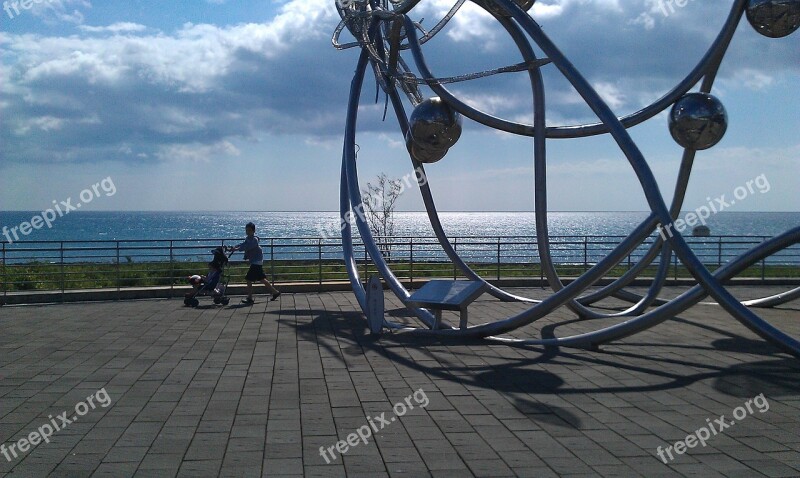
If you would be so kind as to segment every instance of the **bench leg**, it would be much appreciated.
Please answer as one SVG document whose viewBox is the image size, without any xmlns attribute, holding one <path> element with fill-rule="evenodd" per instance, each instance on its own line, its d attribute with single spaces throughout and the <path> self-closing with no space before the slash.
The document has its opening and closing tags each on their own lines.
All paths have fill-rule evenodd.
<svg viewBox="0 0 800 478">
<path fill-rule="evenodd" d="M 460 329 L 462 330 L 466 329 L 468 325 L 468 321 L 467 310 L 468 309 L 464 308 L 460 310 Z"/>
<path fill-rule="evenodd" d="M 442 316 L 442 312 L 440 309 L 436 309 L 435 311 L 434 309 L 434 316 L 435 318 L 432 330 L 438 330 L 440 326 Z"/>
</svg>

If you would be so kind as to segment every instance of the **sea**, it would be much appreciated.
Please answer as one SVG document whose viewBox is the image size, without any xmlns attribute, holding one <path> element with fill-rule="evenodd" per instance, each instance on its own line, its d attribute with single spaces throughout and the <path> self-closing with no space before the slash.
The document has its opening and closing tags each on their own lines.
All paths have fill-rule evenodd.
<svg viewBox="0 0 800 478">
<path fill-rule="evenodd" d="M 262 245 L 269 248 L 269 257 L 278 260 L 337 260 L 341 258 L 341 221 L 337 212 L 106 212 L 76 211 L 54 220 L 49 227 L 37 219 L 38 229 L 24 228 L 25 236 L 20 231 L 20 225 L 42 214 L 35 212 L 0 212 L 2 255 L 0 259 L 7 264 L 37 262 L 84 262 L 205 260 L 210 248 L 222 244 L 232 244 L 244 235 L 244 224 L 253 221 Z M 464 259 L 476 262 L 538 261 L 535 239 L 535 214 L 528 212 L 441 212 L 440 219 L 446 233 Z M 572 264 L 598 261 L 648 216 L 648 212 L 550 212 L 547 217 L 555 262 Z M 732 259 L 763 240 L 800 225 L 800 212 L 722 212 L 705 220 L 713 239 L 692 244 L 702 261 L 719 263 Z M 395 236 L 407 238 L 401 244 L 415 243 L 413 247 L 395 246 L 392 258 L 436 261 L 447 260 L 437 243 L 426 212 L 395 212 Z M 800 264 L 800 244 L 767 259 L 767 263 Z M 633 255 L 634 260 L 648 248 L 644 244 Z M 501 258 L 495 260 L 500 242 L 502 246 Z M 356 246 L 356 254 L 363 257 L 363 247 Z M 691 227 L 687 227 L 683 235 L 691 236 Z M 16 238 L 11 231 L 15 226 L 17 234 Z M 722 237 L 749 238 L 744 240 Z"/>
<path fill-rule="evenodd" d="M 340 220 L 337 212 L 105 212 L 77 211 L 55 219 L 49 228 L 46 224 L 26 235 L 3 232 L 10 237 L 0 237 L 0 242 L 39 241 L 150 240 L 181 240 L 243 237 L 245 223 L 252 221 L 257 225 L 257 235 L 263 238 L 279 238 L 340 237 Z M 535 236 L 535 215 L 530 212 L 440 212 L 440 219 L 447 234 L 452 237 L 485 236 L 490 237 Z M 648 216 L 648 212 L 550 212 L 548 216 L 548 227 L 552 236 L 626 236 Z M 706 223 L 713 236 L 772 236 L 800 225 L 800 212 L 722 212 L 707 218 Z M 426 212 L 394 212 L 395 236 L 423 237 L 434 236 Z M 41 212 L 0 212 L 0 227 L 12 228 L 32 219 Z M 690 227 L 683 233 L 690 236 Z"/>
</svg>

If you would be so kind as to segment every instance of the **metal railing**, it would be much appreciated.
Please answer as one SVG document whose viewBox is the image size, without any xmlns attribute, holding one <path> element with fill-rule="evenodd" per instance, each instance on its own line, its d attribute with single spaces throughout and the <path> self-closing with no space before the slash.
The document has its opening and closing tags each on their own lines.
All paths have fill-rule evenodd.
<svg viewBox="0 0 800 478">
<path fill-rule="evenodd" d="M 237 244 L 242 239 L 226 238 L 188 240 L 28 241 L 0 244 L 0 278 L 3 296 L 22 291 L 61 291 L 97 288 L 116 288 L 118 292 L 124 288 L 185 285 L 185 276 L 204 273 L 213 247 Z M 265 262 L 265 270 L 272 280 L 279 283 L 298 282 L 322 284 L 331 281 L 347 281 L 347 275 L 342 263 L 341 243 L 337 238 L 299 237 L 261 239 Z M 535 236 L 460 236 L 451 238 L 453 246 L 462 259 L 486 279 L 519 278 L 543 278 Z M 412 283 L 425 278 L 462 276 L 447 258 L 434 237 L 378 237 L 378 243 L 398 278 Z M 561 275 L 577 276 L 600 260 L 622 240 L 622 236 L 557 236 L 551 238 L 551 255 Z M 704 264 L 712 268 L 718 267 L 765 240 L 769 236 L 720 236 L 705 238 L 686 238 Z M 748 277 L 800 277 L 800 245 L 796 245 L 762 261 L 745 272 Z M 651 237 L 610 273 L 609 277 L 618 276 L 642 257 L 656 237 Z M 375 271 L 362 242 L 355 242 L 355 252 L 364 278 Z M 242 281 L 247 265 L 235 259 L 229 269 L 234 284 Z M 676 259 L 671 266 L 671 276 L 675 278 L 688 276 Z M 656 269 L 652 265 L 645 275 Z"/>
</svg>

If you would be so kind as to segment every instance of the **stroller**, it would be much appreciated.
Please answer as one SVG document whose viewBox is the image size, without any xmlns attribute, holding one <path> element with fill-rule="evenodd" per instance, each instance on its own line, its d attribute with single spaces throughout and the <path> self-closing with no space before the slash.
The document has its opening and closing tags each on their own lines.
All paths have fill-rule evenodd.
<svg viewBox="0 0 800 478">
<path fill-rule="evenodd" d="M 212 296 L 214 304 L 228 305 L 231 299 L 224 294 L 230 278 L 225 271 L 225 267 L 229 261 L 229 255 L 226 255 L 222 247 L 217 247 L 211 251 L 213 255 L 213 259 L 209 264 L 209 272 L 207 276 L 194 275 L 189 278 L 189 283 L 194 286 L 198 286 L 194 291 L 186 294 L 184 301 L 184 306 L 197 307 L 199 303 L 198 297 L 203 296 Z"/>
</svg>

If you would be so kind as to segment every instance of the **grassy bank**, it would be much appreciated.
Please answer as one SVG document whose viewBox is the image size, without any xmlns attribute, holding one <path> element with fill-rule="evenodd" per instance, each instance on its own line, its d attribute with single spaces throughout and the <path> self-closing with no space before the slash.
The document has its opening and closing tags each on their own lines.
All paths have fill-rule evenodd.
<svg viewBox="0 0 800 478">
<path fill-rule="evenodd" d="M 1 291 L 20 291 L 162 286 L 186 284 L 186 277 L 195 274 L 205 274 L 207 270 L 206 262 L 165 262 L 143 263 L 126 262 L 119 264 L 76 263 L 66 264 L 33 263 L 21 265 L 1 265 L 0 270 Z M 264 268 L 269 278 L 279 283 L 294 282 L 347 281 L 346 270 L 340 261 L 275 261 L 265 263 Z M 452 264 L 429 262 L 397 262 L 391 264 L 393 272 L 401 279 L 445 278 L 464 277 L 456 273 Z M 531 263 L 505 264 L 483 264 L 469 264 L 478 273 L 488 280 L 499 278 L 542 278 L 541 266 Z M 748 269 L 737 277 L 759 278 L 800 278 L 800 266 L 788 266 L 768 265 L 763 267 L 759 264 Z M 235 264 L 227 268 L 232 283 L 242 283 L 247 269 L 246 264 Z M 560 265 L 556 267 L 562 277 L 574 277 L 586 271 L 585 265 Z M 687 278 L 691 275 L 682 267 L 671 265 L 669 277 Z M 605 275 L 610 278 L 618 277 L 628 270 L 628 266 L 618 266 Z M 361 264 L 358 270 L 365 276 L 376 272 L 374 266 Z M 655 273 L 656 267 L 649 267 L 641 276 L 652 277 Z"/>
</svg>

